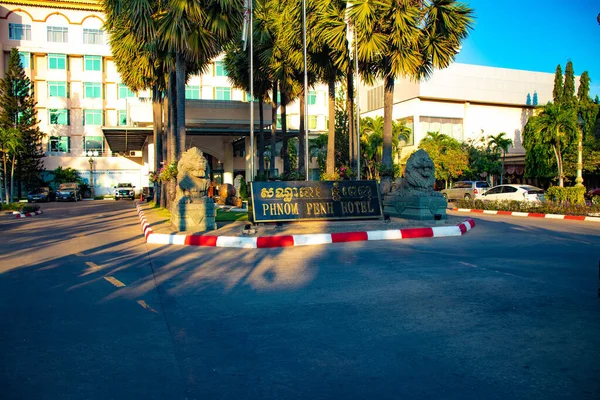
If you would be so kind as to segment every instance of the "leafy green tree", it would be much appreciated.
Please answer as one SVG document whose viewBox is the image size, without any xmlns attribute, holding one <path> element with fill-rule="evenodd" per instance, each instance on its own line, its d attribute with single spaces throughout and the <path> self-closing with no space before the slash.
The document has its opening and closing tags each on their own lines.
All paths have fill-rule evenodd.
<svg viewBox="0 0 600 400">
<path fill-rule="evenodd" d="M 493 151 L 485 137 L 483 137 L 478 140 L 471 140 L 463 145 L 464 150 L 468 153 L 469 166 L 463 173 L 462 177 L 466 179 L 480 180 L 483 178 L 501 173 L 502 169 L 501 163 L 499 159 L 499 155 L 497 151 Z"/>
<path fill-rule="evenodd" d="M 373 84 L 375 80 L 380 79 L 384 81 L 384 105 L 383 164 L 386 170 L 392 170 L 392 113 L 394 86 L 395 78 L 407 78 L 418 79 L 430 76 L 434 69 L 447 67 L 453 60 L 472 26 L 473 18 L 473 11 L 465 5 L 452 0 L 408 1 L 383 0 L 375 2 L 367 0 L 352 0 L 350 4 L 350 17 L 357 31 L 358 59 L 362 77 L 369 84 Z M 382 192 L 387 193 L 391 188 L 391 176 L 387 175 L 382 181 Z"/>
<path fill-rule="evenodd" d="M 526 151 L 526 158 L 539 159 L 535 161 L 530 161 L 529 165 L 540 164 L 539 158 L 547 158 L 549 154 L 554 154 L 556 164 L 557 178 L 560 186 L 564 187 L 563 158 L 564 151 L 576 140 L 578 134 L 577 117 L 574 109 L 551 103 L 549 103 L 540 109 L 539 114 L 532 116 L 527 123 L 528 129 L 524 129 L 524 139 L 523 144 Z"/>
<path fill-rule="evenodd" d="M 435 176 L 437 180 L 444 180 L 447 188 L 450 180 L 460 177 L 464 171 L 468 170 L 468 158 L 460 143 L 457 140 L 439 132 L 428 132 L 419 144 L 419 148 L 424 150 L 428 153 L 435 165 Z"/>
<path fill-rule="evenodd" d="M 502 132 L 495 136 L 489 136 L 489 145 L 493 152 L 501 154 L 502 158 L 502 163 L 500 177 L 500 184 L 504 183 L 503 182 L 504 168 L 504 164 L 506 153 L 511 145 L 512 147 L 513 141 L 510 139 L 505 137 L 507 133 Z"/>
<path fill-rule="evenodd" d="M 320 175 L 326 172 L 326 167 L 328 147 L 328 134 L 319 134 L 317 137 L 309 139 L 309 156 L 311 160 L 316 157 L 319 167 L 319 171 Z"/>
<path fill-rule="evenodd" d="M 575 89 L 575 78 L 573 66 L 572 62 L 569 60 L 566 65 L 565 71 L 564 84 L 561 98 L 559 104 L 560 104 L 566 107 L 572 107 L 576 104 Z"/>
<path fill-rule="evenodd" d="M 22 145 L 15 160 L 17 167 L 18 193 L 20 198 L 22 184 L 29 190 L 42 183 L 41 174 L 43 168 L 42 133 L 38 127 L 36 104 L 34 97 L 33 86 L 30 79 L 26 75 L 21 63 L 17 48 L 13 48 L 10 53 L 5 77 L 0 80 L 0 127 L 6 129 L 13 128 L 20 132 Z"/>
<path fill-rule="evenodd" d="M 78 171 L 74 169 L 69 167 L 63 168 L 60 166 L 52 171 L 53 175 L 52 181 L 55 185 L 59 185 L 63 183 L 68 183 L 75 182 L 79 183 L 83 181 Z"/>
<path fill-rule="evenodd" d="M 553 93 L 553 102 L 558 104 L 561 100 L 563 96 L 563 77 L 561 65 L 559 64 L 556 68 L 554 80 Z"/>
</svg>

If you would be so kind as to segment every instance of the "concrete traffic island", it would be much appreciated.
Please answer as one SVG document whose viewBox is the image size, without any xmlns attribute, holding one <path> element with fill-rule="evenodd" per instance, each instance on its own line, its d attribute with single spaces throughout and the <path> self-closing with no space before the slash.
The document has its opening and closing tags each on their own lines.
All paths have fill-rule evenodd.
<svg viewBox="0 0 600 400">
<path fill-rule="evenodd" d="M 150 206 L 146 203 L 137 203 L 136 207 L 144 235 L 148 244 L 168 244 L 219 247 L 248 248 L 269 248 L 363 241 L 461 236 L 476 226 L 474 220 L 451 216 L 441 221 L 429 221 L 407 220 L 393 217 L 387 222 L 383 220 L 343 221 L 317 221 L 276 224 L 264 224 L 255 226 L 256 231 L 255 235 L 246 235 L 242 233 L 248 222 L 244 221 L 217 223 L 217 229 L 209 234 L 189 231 L 182 234 L 173 229 L 168 219 L 157 209 Z"/>
</svg>

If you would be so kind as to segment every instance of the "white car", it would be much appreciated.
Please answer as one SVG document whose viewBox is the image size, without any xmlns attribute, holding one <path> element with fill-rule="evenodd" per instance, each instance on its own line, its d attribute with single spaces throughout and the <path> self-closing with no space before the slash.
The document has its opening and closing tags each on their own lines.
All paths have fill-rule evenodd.
<svg viewBox="0 0 600 400">
<path fill-rule="evenodd" d="M 544 201 L 544 190 L 530 185 L 520 184 L 505 184 L 496 186 L 490 189 L 479 198 L 484 201 L 499 201 L 508 200 L 517 201 L 540 202 Z"/>
</svg>

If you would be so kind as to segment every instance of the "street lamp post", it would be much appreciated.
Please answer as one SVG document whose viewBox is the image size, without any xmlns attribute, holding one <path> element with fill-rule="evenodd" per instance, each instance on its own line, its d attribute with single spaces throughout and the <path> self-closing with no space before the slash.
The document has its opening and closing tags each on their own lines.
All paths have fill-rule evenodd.
<svg viewBox="0 0 600 400">
<path fill-rule="evenodd" d="M 91 151 L 93 150 L 86 151 L 89 158 L 90 170 L 90 194 L 93 200 L 94 196 L 95 198 L 94 185 L 93 167 L 94 165 L 94 157 L 98 157 L 99 154 L 97 150 Z"/>
<path fill-rule="evenodd" d="M 579 129 L 578 146 L 577 172 L 576 173 L 576 187 L 583 187 L 583 179 L 582 174 L 583 164 L 582 159 L 583 147 L 582 143 L 583 139 L 583 131 L 584 121 L 579 113 L 578 116 L 578 121 L 577 121 Z"/>
</svg>

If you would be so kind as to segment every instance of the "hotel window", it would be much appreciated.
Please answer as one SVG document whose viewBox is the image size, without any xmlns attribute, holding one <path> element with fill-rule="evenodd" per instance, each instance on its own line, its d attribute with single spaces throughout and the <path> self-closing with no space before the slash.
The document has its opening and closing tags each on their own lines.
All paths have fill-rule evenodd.
<svg viewBox="0 0 600 400">
<path fill-rule="evenodd" d="M 316 92 L 311 90 L 308 94 L 308 100 L 307 98 L 308 105 L 315 105 L 317 101 L 317 96 Z"/>
<path fill-rule="evenodd" d="M 68 96 L 67 87 L 67 83 L 66 82 L 54 81 L 49 81 L 48 84 L 48 93 L 49 97 L 58 97 L 67 98 Z"/>
<path fill-rule="evenodd" d="M 83 31 L 83 44 L 102 45 L 103 43 L 103 30 L 97 29 L 90 29 L 84 28 Z"/>
<path fill-rule="evenodd" d="M 101 153 L 103 152 L 104 144 L 104 138 L 101 136 L 85 136 L 84 139 L 84 151 L 86 152 L 90 150 L 94 151 L 95 150 Z"/>
<path fill-rule="evenodd" d="M 30 68 L 30 53 L 26 52 L 19 52 L 19 55 L 21 63 L 23 68 L 26 69 Z"/>
<path fill-rule="evenodd" d="M 67 109 L 50 109 L 49 112 L 49 120 L 51 125 L 69 125 L 69 113 Z"/>
<path fill-rule="evenodd" d="M 127 111 L 125 110 L 119 110 L 118 113 L 118 125 L 121 126 L 126 126 L 127 124 Z"/>
<path fill-rule="evenodd" d="M 314 130 L 317 129 L 317 116 L 313 115 L 309 115 L 308 118 L 308 129 Z"/>
<path fill-rule="evenodd" d="M 101 109 L 87 109 L 89 110 L 84 110 L 84 116 L 83 125 L 86 126 L 101 126 L 102 124 L 103 117 L 103 113 Z"/>
<path fill-rule="evenodd" d="M 200 99 L 200 87 L 198 86 L 187 86 L 186 84 L 185 93 L 185 98 L 188 99 Z"/>
<path fill-rule="evenodd" d="M 48 26 L 47 29 L 47 42 L 65 43 L 69 42 L 68 41 L 68 27 L 64 27 Z"/>
<path fill-rule="evenodd" d="M 61 136 L 59 137 L 55 136 L 51 136 L 49 142 L 49 151 L 54 152 L 63 152 L 68 153 L 70 150 L 70 138 L 66 136 Z"/>
<path fill-rule="evenodd" d="M 119 84 L 119 99 L 131 98 L 136 97 L 134 92 L 133 92 L 124 84 Z"/>
<path fill-rule="evenodd" d="M 463 120 L 459 118 L 450 118 L 428 117 L 420 117 L 419 121 L 422 134 L 424 136 L 429 132 L 438 132 L 450 136 L 459 141 L 463 141 L 463 128 L 462 130 Z"/>
<path fill-rule="evenodd" d="M 246 92 L 246 101 L 248 102 L 252 101 L 251 98 L 251 96 L 249 92 Z M 257 101 L 255 97 L 254 101 Z"/>
<path fill-rule="evenodd" d="M 102 69 L 102 57 L 100 56 L 84 56 L 84 71 L 101 71 Z"/>
<path fill-rule="evenodd" d="M 227 72 L 225 69 L 224 63 L 220 61 L 216 61 L 215 64 L 215 76 L 227 76 Z"/>
<path fill-rule="evenodd" d="M 227 87 L 215 87 L 215 99 L 218 100 L 230 100 L 231 94 L 231 88 Z"/>
<path fill-rule="evenodd" d="M 31 40 L 31 25 L 27 24 L 23 24 L 9 23 L 9 40 Z"/>
<path fill-rule="evenodd" d="M 49 54 L 48 57 L 48 67 L 49 69 L 60 70 L 65 70 L 66 68 L 66 55 L 62 54 Z"/>
<path fill-rule="evenodd" d="M 101 98 L 102 96 L 102 85 L 101 83 L 93 82 L 85 82 L 84 85 L 84 98 Z"/>
</svg>

